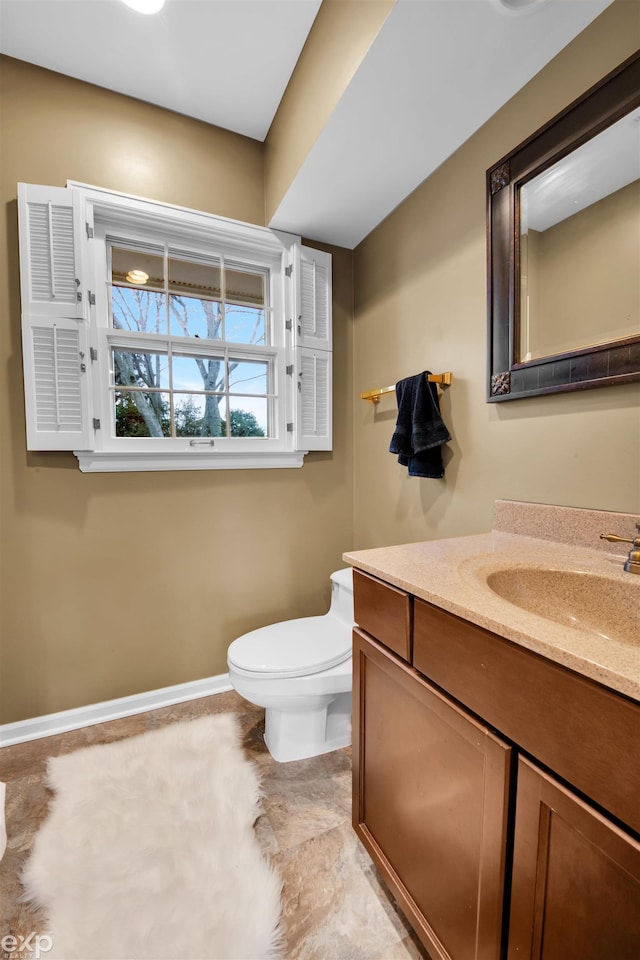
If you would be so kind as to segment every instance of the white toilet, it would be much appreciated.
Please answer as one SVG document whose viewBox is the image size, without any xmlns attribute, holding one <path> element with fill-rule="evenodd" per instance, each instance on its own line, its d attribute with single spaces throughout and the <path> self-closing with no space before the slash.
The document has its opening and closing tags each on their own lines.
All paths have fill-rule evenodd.
<svg viewBox="0 0 640 960">
<path fill-rule="evenodd" d="M 265 743 L 275 760 L 285 762 L 316 756 L 351 744 L 352 628 L 354 622 L 352 570 L 348 568 L 331 573 L 332 588 L 330 609 L 326 615 L 279 622 L 244 634 L 232 642 L 228 651 L 229 679 L 236 691 L 248 701 L 265 708 Z"/>
</svg>

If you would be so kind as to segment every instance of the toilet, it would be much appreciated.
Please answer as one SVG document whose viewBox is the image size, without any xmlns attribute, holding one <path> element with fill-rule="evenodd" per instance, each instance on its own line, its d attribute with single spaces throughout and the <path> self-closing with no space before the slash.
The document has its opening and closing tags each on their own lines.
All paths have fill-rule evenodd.
<svg viewBox="0 0 640 960">
<path fill-rule="evenodd" d="M 275 761 L 286 762 L 316 756 L 351 744 L 352 636 L 354 619 L 352 569 L 348 568 L 331 573 L 331 605 L 326 615 L 283 621 L 254 630 L 235 639 L 230 645 L 227 658 L 230 682 L 236 691 L 248 701 L 265 708 L 265 742 Z"/>
</svg>

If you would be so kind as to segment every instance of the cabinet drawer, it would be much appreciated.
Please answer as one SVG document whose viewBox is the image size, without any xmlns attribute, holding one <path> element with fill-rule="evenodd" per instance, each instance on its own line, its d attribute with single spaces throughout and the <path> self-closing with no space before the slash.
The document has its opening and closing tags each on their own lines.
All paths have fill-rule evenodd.
<svg viewBox="0 0 640 960">
<path fill-rule="evenodd" d="M 412 599 L 409 594 L 358 570 L 354 570 L 353 574 L 354 596 L 354 614 L 356 623 L 366 632 L 405 660 L 411 662 Z"/>
</svg>

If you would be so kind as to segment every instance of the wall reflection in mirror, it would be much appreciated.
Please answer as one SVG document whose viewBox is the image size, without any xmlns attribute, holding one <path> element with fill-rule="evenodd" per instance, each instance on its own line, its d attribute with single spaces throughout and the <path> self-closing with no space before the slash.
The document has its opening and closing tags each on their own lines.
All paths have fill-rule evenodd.
<svg viewBox="0 0 640 960">
<path fill-rule="evenodd" d="M 520 225 L 519 318 L 518 355 L 515 362 L 525 362 L 640 334 L 640 111 L 636 109 L 523 185 L 519 191 Z"/>
</svg>

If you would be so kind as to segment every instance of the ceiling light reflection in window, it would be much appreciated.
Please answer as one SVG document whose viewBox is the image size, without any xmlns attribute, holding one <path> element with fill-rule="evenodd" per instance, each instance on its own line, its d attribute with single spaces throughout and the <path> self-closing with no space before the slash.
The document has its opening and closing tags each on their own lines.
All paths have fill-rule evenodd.
<svg viewBox="0 0 640 960">
<path fill-rule="evenodd" d="M 163 7 L 166 0 L 122 0 L 125 4 L 137 12 L 148 15 L 158 13 Z"/>
</svg>

